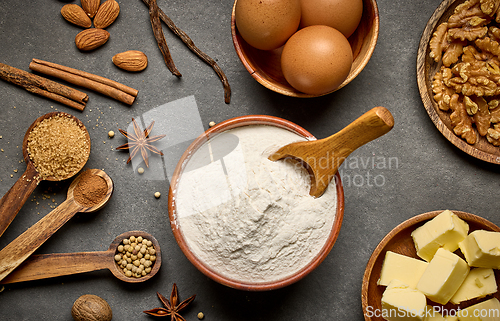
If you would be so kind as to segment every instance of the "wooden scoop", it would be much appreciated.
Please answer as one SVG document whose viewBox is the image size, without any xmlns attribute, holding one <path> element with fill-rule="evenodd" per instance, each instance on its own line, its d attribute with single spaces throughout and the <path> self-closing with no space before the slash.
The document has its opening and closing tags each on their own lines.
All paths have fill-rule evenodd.
<svg viewBox="0 0 500 321">
<path fill-rule="evenodd" d="M 311 175 L 311 184 L 310 195 L 317 197 L 321 196 L 345 159 L 355 150 L 361 146 L 383 135 L 391 130 L 394 124 L 394 119 L 390 112 L 385 107 L 375 107 L 364 114 L 339 132 L 329 137 L 320 140 L 292 143 L 282 147 L 268 158 L 273 161 L 285 158 L 291 158 L 300 161 L 307 169 Z"/>
<path fill-rule="evenodd" d="M 106 194 L 100 202 L 96 205 L 86 207 L 78 203 L 74 198 L 73 191 L 82 177 L 83 173 L 76 177 L 69 187 L 67 195 L 67 199 L 51 212 L 45 216 L 0 251 L 0 281 L 2 280 L 17 267 L 23 262 L 64 224 L 78 212 L 92 212 L 101 209 L 109 200 L 113 191 L 113 184 L 111 179 L 104 171 L 97 169 L 90 169 L 91 173 L 102 177 L 106 182 L 108 188 Z"/>
<path fill-rule="evenodd" d="M 2 198 L 0 201 L 0 237 L 13 220 L 21 208 L 42 179 L 40 175 L 37 171 L 33 162 L 29 157 L 28 148 L 28 139 L 31 132 L 40 122 L 56 115 L 64 115 L 73 118 L 84 131 L 86 135 L 88 143 L 88 155 L 90 152 L 90 137 L 87 130 L 82 122 L 72 115 L 62 112 L 51 112 L 36 119 L 26 132 L 25 136 L 24 136 L 22 148 L 24 161 L 27 165 L 27 169 L 10 189 Z M 70 178 L 80 171 L 84 166 L 87 161 L 83 162 L 78 170 L 71 173 L 65 177 L 57 178 L 52 176 L 45 178 L 45 180 L 52 181 L 58 181 Z"/>
<path fill-rule="evenodd" d="M 161 253 L 158 241 L 151 235 L 145 232 L 139 231 L 129 231 L 117 236 L 107 251 L 51 254 L 32 255 L 4 279 L 0 283 L 1 284 L 15 283 L 20 282 L 43 279 L 107 269 L 111 271 L 115 277 L 125 282 L 134 283 L 143 282 L 154 276 L 160 268 L 161 264 Z M 118 245 L 125 239 L 131 236 L 141 236 L 151 241 L 156 251 L 156 257 L 150 273 L 139 278 L 131 277 L 127 277 L 118 266 L 114 259 Z"/>
</svg>

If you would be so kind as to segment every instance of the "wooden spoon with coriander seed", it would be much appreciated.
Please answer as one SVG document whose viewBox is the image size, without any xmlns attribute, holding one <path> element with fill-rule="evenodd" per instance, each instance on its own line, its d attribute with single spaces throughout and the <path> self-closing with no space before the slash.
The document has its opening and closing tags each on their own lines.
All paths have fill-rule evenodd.
<svg viewBox="0 0 500 321">
<path fill-rule="evenodd" d="M 22 148 L 24 160 L 27 166 L 26 170 L 0 201 L 0 236 L 4 233 L 31 194 L 42 180 L 53 181 L 61 181 L 72 177 L 82 169 L 88 160 L 90 152 L 90 136 L 84 124 L 74 116 L 63 112 L 51 112 L 37 118 L 27 130 L 23 140 Z M 44 146 L 49 151 L 56 149 L 60 151 L 68 151 L 62 155 L 57 157 L 51 156 L 46 158 L 46 164 L 41 157 L 48 156 L 43 152 L 37 152 L 45 142 L 54 146 Z M 48 171 L 47 168 L 55 168 L 54 164 L 58 164 L 57 173 Z M 70 131 L 73 136 L 69 137 Z M 65 134 L 60 133 L 64 130 Z M 35 156 L 31 157 L 32 152 Z"/>
<path fill-rule="evenodd" d="M 67 275 L 89 272 L 98 270 L 109 269 L 115 277 L 125 282 L 132 283 L 137 283 L 146 281 L 153 277 L 158 271 L 161 265 L 161 253 L 159 243 L 151 234 L 141 231 L 128 231 L 117 236 L 106 251 L 70 253 L 43 254 L 39 255 L 32 255 L 4 279 L 0 283 L 5 284 L 50 278 Z M 130 238 L 131 236 L 144 238 L 151 241 L 155 251 L 156 259 L 151 266 L 151 271 L 144 276 L 138 277 L 125 275 L 124 271 L 120 268 L 115 260 L 115 256 L 118 252 L 118 247 L 124 239 Z"/>
<path fill-rule="evenodd" d="M 345 159 L 355 150 L 365 144 L 389 132 L 394 127 L 394 120 L 392 115 L 385 107 L 375 107 L 367 112 L 343 129 L 330 137 L 318 140 L 292 143 L 284 146 L 268 157 L 271 161 L 275 161 L 285 158 L 290 158 L 298 160 L 304 165 L 311 175 L 311 184 L 310 195 L 317 197 L 321 196 Z"/>
<path fill-rule="evenodd" d="M 97 169 L 90 169 L 83 172 L 75 178 L 69 187 L 66 200 L 19 236 L 0 251 L 0 281 L 3 279 L 22 263 L 64 224 L 78 212 L 93 212 L 98 210 L 105 206 L 111 197 L 113 190 L 113 183 L 111 179 L 104 171 Z"/>
</svg>

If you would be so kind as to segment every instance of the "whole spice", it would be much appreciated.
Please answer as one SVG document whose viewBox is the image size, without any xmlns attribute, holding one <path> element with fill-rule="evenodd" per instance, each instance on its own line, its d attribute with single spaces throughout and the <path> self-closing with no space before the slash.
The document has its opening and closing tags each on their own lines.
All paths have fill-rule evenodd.
<svg viewBox="0 0 500 321">
<path fill-rule="evenodd" d="M 77 34 L 75 38 L 75 43 L 78 49 L 85 51 L 90 51 L 102 46 L 107 42 L 110 36 L 109 32 L 103 29 L 93 28 L 88 29 L 84 30 Z"/>
<path fill-rule="evenodd" d="M 87 94 L 56 82 L 27 72 L 2 63 L 0 63 L 0 78 L 4 79 L 4 80 L 22 87 L 28 91 L 53 100 L 78 110 L 83 111 L 89 98 Z"/>
<path fill-rule="evenodd" d="M 172 74 L 178 77 L 182 76 L 176 67 L 174 63 L 172 58 L 164 36 L 159 15 L 159 9 L 156 0 L 151 0 L 149 4 L 149 11 L 150 19 L 154 35 L 165 62 L 168 68 Z"/>
<path fill-rule="evenodd" d="M 79 180 L 77 184 L 74 189 L 73 194 L 75 200 L 81 205 L 85 207 L 91 207 L 99 204 L 103 200 L 107 193 L 108 187 L 105 179 L 98 175 L 93 174 L 89 169 L 79 176 Z"/>
<path fill-rule="evenodd" d="M 163 155 L 163 153 L 151 144 L 161 139 L 167 135 L 161 135 L 150 137 L 148 137 L 154 125 L 154 121 L 142 132 L 137 123 L 133 117 L 132 119 L 134 131 L 134 134 L 128 133 L 120 128 L 119 130 L 129 141 L 129 142 L 120 146 L 115 149 L 120 150 L 125 150 L 130 149 L 130 155 L 127 161 L 127 165 L 139 150 L 143 159 L 147 168 L 149 166 L 148 156 L 147 152 L 148 150 L 155 153 L 159 155 Z"/>
<path fill-rule="evenodd" d="M 74 303 L 71 312 L 72 317 L 76 321 L 108 321 L 112 320 L 112 311 L 110 306 L 105 300 L 98 296 L 90 294 L 86 294 L 79 297 Z"/>
<path fill-rule="evenodd" d="M 144 70 L 147 66 L 148 62 L 147 56 L 143 52 L 136 50 L 131 50 L 123 52 L 117 54 L 112 57 L 112 62 L 118 67 L 125 70 L 135 72 Z"/>
<path fill-rule="evenodd" d="M 53 63 L 37 59 L 33 59 L 29 66 L 30 69 L 44 74 L 62 79 L 66 81 L 95 91 L 115 99 L 131 106 L 138 94 L 137 90 L 112 80 L 96 75 L 83 71 Z"/>
<path fill-rule="evenodd" d="M 149 240 L 140 236 L 137 237 L 131 236 L 123 240 L 117 248 L 117 252 L 115 256 L 115 260 L 117 264 L 127 277 L 132 277 L 139 278 L 148 275 L 151 271 L 155 261 L 156 261 L 156 251 L 151 240 Z"/>
<path fill-rule="evenodd" d="M 158 7 L 158 14 L 160 18 L 168 27 L 171 31 L 181 39 L 188 48 L 207 64 L 210 65 L 219 77 L 223 85 L 224 91 L 224 95 L 225 103 L 228 104 L 230 103 L 231 89 L 228 81 L 226 76 L 218 64 L 209 56 L 198 48 L 187 34 L 176 26 L 172 20 Z M 150 8 L 153 0 L 141 0 Z"/>
<path fill-rule="evenodd" d="M 107 0 L 102 4 L 101 4 L 94 18 L 94 24 L 95 28 L 100 28 L 104 29 L 110 25 L 115 21 L 118 16 L 120 11 L 120 7 L 118 3 L 114 0 Z"/>
<path fill-rule="evenodd" d="M 143 311 L 145 313 L 149 315 L 160 317 L 165 317 L 170 316 L 172 321 L 185 321 L 185 319 L 178 313 L 184 309 L 195 299 L 196 295 L 194 295 L 183 301 L 179 303 L 178 290 L 176 285 L 174 282 L 170 298 L 170 301 L 158 292 L 157 291 L 157 295 L 160 300 L 164 306 L 164 308 L 157 308 L 149 310 Z"/>
<path fill-rule="evenodd" d="M 90 28 L 92 24 L 91 20 L 89 17 L 81 7 L 76 4 L 65 4 L 61 9 L 61 13 L 65 20 L 76 25 L 86 28 Z"/>
<path fill-rule="evenodd" d="M 34 127 L 29 134 L 27 140 L 27 149 L 30 157 L 42 178 L 52 177 L 58 180 L 64 179 L 82 168 L 82 164 L 87 161 L 90 151 L 90 142 L 87 137 L 86 130 L 72 118 L 68 115 L 58 114 L 49 118 L 43 120 Z"/>
<path fill-rule="evenodd" d="M 100 4 L 100 0 L 81 0 L 81 5 L 83 9 L 87 14 L 90 18 L 94 18 L 99 8 Z"/>
</svg>

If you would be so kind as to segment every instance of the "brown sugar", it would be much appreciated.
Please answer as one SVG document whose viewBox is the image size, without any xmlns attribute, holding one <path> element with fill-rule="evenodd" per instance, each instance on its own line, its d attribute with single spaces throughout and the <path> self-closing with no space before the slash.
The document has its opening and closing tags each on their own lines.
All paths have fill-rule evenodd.
<svg viewBox="0 0 500 321">
<path fill-rule="evenodd" d="M 29 155 L 42 179 L 53 176 L 55 180 L 61 180 L 67 178 L 81 169 L 88 159 L 90 151 L 90 144 L 85 129 L 80 126 L 75 119 L 69 116 L 59 114 L 43 120 L 32 129 L 28 137 L 27 148 Z"/>
<path fill-rule="evenodd" d="M 94 174 L 89 170 L 87 170 L 80 175 L 80 179 L 74 189 L 73 194 L 75 200 L 81 205 L 87 207 L 91 207 L 99 204 L 103 200 L 107 193 L 108 188 L 107 183 L 103 177 Z"/>
</svg>

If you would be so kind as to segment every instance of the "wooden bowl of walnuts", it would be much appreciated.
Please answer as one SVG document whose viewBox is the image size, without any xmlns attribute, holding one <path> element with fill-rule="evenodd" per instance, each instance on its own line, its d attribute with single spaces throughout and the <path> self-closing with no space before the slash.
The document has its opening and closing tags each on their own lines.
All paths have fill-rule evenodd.
<svg viewBox="0 0 500 321">
<path fill-rule="evenodd" d="M 497 97 L 500 93 L 500 85 L 496 79 L 500 65 L 499 59 L 490 59 L 494 47 L 500 45 L 500 35 L 496 26 L 494 12 L 489 12 L 478 3 L 474 4 L 468 0 L 445 0 L 439 6 L 428 21 L 420 41 L 417 57 L 417 80 L 420 94 L 424 107 L 438 130 L 454 145 L 471 156 L 490 163 L 500 164 L 500 101 Z M 466 25 L 471 18 L 482 22 L 470 31 Z M 466 19 L 459 18 L 467 15 Z"/>
</svg>

